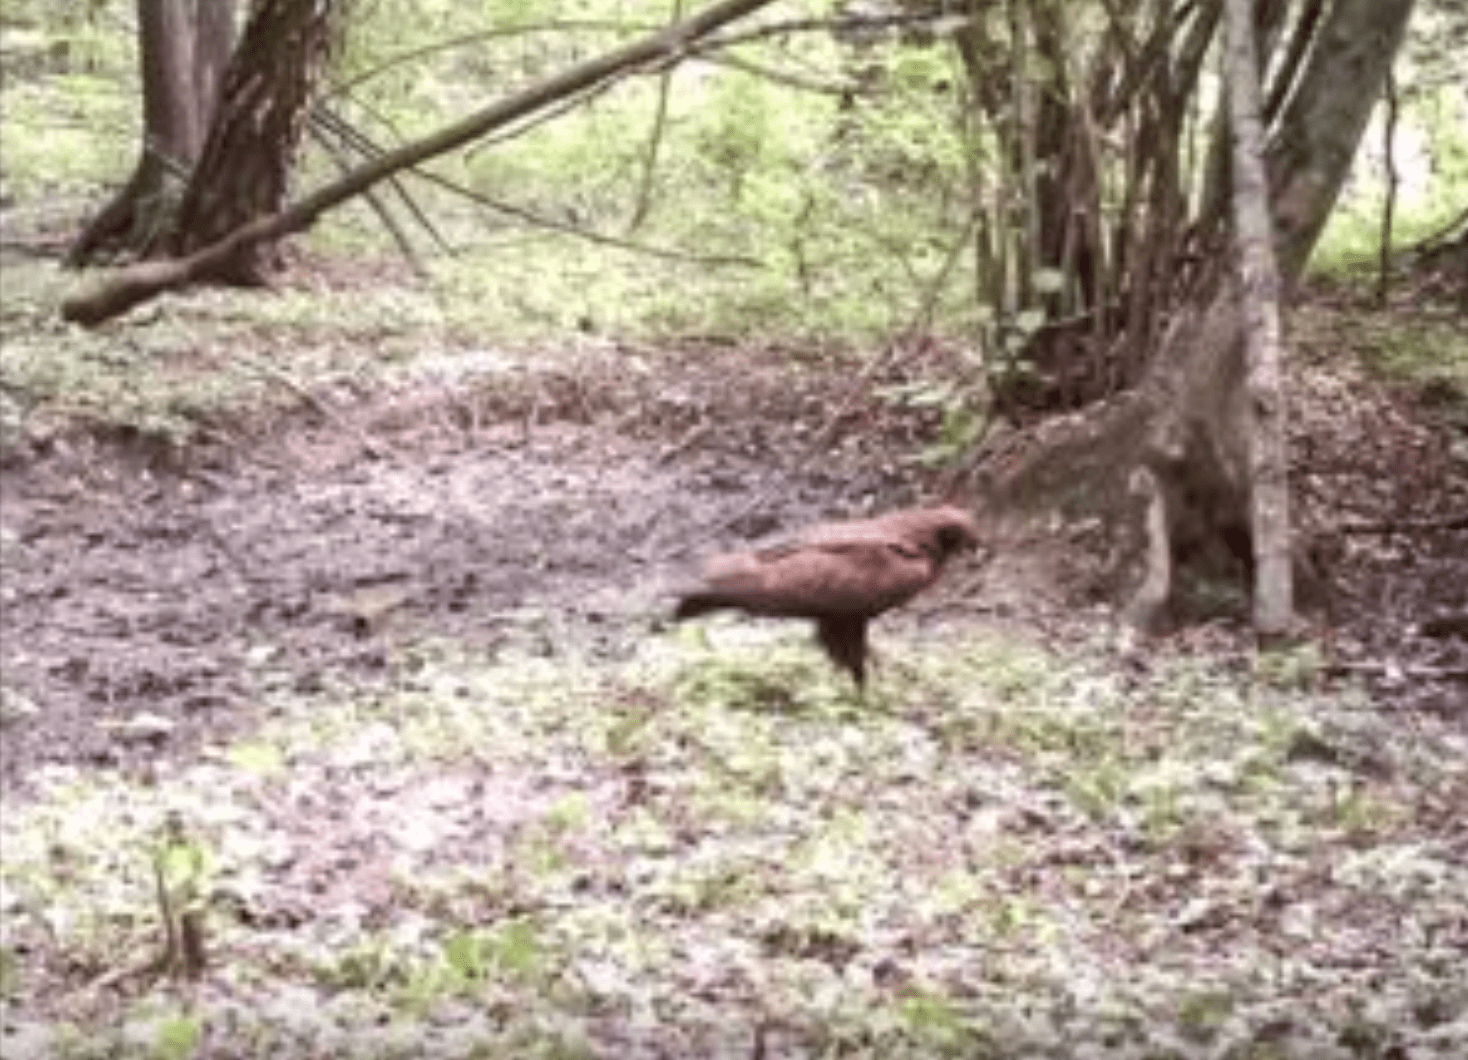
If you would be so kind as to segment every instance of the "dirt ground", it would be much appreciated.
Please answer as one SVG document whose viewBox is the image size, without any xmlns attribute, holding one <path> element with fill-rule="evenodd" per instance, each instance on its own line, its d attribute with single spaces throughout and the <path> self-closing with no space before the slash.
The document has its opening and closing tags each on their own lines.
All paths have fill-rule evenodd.
<svg viewBox="0 0 1468 1060">
<path fill-rule="evenodd" d="M 656 627 L 666 613 L 668 588 L 707 549 L 829 516 L 911 501 L 924 480 L 881 450 L 892 436 L 864 435 L 855 413 L 814 461 L 800 456 L 811 425 L 828 422 L 837 375 L 740 365 L 739 393 L 727 386 L 722 366 L 703 359 L 682 379 L 629 374 L 612 360 L 507 380 L 497 368 L 461 374 L 451 383 L 424 377 L 356 403 L 320 401 L 181 453 L 145 439 L 70 435 L 13 455 L 0 483 L 0 526 L 5 572 L 0 658 L 4 676 L 3 785 L 50 763 L 144 764 L 160 753 L 190 749 L 252 722 L 263 693 L 283 685 L 302 692 L 375 679 L 393 655 L 415 643 L 446 637 L 484 649 L 567 646 L 615 658 Z"/>
<path fill-rule="evenodd" d="M 538 373 L 463 362 L 443 376 L 428 368 L 388 392 L 314 399 L 268 421 L 219 428 L 211 441 L 181 453 L 146 439 L 70 434 L 10 455 L 0 486 L 0 545 L 4 555 L 0 785 L 11 790 L 46 764 L 108 763 L 143 768 L 160 754 L 186 753 L 255 721 L 272 688 L 312 692 L 372 683 L 411 645 L 446 637 L 487 652 L 567 645 L 616 659 L 663 621 L 669 587 L 703 551 L 822 518 L 903 504 L 938 487 L 909 457 L 932 418 L 853 400 L 853 373 L 793 366 L 787 357 L 711 348 L 658 359 L 656 369 L 618 349 Z M 1415 401 L 1354 377 L 1320 374 L 1301 401 L 1301 501 L 1307 521 L 1329 526 L 1370 523 L 1377 528 L 1336 537 L 1336 608 L 1325 642 L 1341 672 L 1360 674 L 1386 699 L 1410 695 L 1463 711 L 1466 635 L 1424 635 L 1423 622 L 1468 611 L 1468 529 L 1429 526 L 1431 516 L 1468 509 L 1468 472 L 1451 454 L 1455 432 L 1422 416 Z M 976 611 L 1036 622 L 1050 603 L 1008 583 L 1002 556 L 983 579 L 950 586 L 946 596 Z M 1423 524 L 1390 525 L 1406 513 Z"/>
</svg>

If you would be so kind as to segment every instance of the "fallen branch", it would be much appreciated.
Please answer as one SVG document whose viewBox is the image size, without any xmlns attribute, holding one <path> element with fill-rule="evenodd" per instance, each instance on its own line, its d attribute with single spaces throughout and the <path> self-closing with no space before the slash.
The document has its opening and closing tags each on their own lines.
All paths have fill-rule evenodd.
<svg viewBox="0 0 1468 1060">
<path fill-rule="evenodd" d="M 1468 529 L 1468 511 L 1444 516 L 1415 519 L 1391 519 L 1376 521 L 1365 521 L 1342 524 L 1336 528 L 1339 533 L 1351 535 L 1363 535 L 1420 532 Z"/>
<path fill-rule="evenodd" d="M 1418 628 L 1422 635 L 1437 638 L 1445 638 L 1457 636 L 1468 637 L 1468 610 L 1443 614 L 1423 621 Z"/>
<path fill-rule="evenodd" d="M 1346 675 L 1360 675 L 1387 678 L 1393 680 L 1412 679 L 1416 680 L 1461 681 L 1468 680 L 1468 667 L 1415 665 L 1404 665 L 1391 662 L 1369 661 L 1334 661 L 1324 667 L 1326 673 L 1337 676 Z"/>
<path fill-rule="evenodd" d="M 325 420 L 356 439 L 368 455 L 375 459 L 384 459 L 389 456 L 402 456 L 383 443 L 377 442 L 358 425 L 353 424 L 304 385 L 284 370 L 241 353 L 233 353 L 232 359 L 250 370 L 274 380 L 297 395 Z"/>
</svg>

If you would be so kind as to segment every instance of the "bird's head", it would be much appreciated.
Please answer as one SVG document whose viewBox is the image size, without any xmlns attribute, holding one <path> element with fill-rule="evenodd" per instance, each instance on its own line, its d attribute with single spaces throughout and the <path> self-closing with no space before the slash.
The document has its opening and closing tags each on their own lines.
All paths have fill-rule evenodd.
<svg viewBox="0 0 1468 1060">
<path fill-rule="evenodd" d="M 955 506 L 944 506 L 925 510 L 913 514 L 920 520 L 920 534 L 923 546 L 941 562 L 960 552 L 975 550 L 979 543 L 979 531 L 976 523 L 968 512 Z"/>
</svg>

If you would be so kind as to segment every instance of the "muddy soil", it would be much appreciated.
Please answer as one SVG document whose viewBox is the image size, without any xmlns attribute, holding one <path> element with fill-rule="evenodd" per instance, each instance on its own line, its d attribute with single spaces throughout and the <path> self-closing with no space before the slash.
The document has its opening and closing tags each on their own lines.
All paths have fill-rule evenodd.
<svg viewBox="0 0 1468 1060">
<path fill-rule="evenodd" d="M 93 763 L 144 767 L 162 754 L 182 753 L 255 723 L 273 691 L 310 694 L 383 681 L 412 645 L 446 639 L 488 653 L 509 649 L 622 657 L 665 620 L 669 590 L 706 551 L 820 518 L 906 503 L 931 480 L 891 455 L 916 421 L 874 432 L 859 411 L 832 422 L 833 400 L 850 389 L 850 375 L 728 362 L 711 352 L 680 378 L 626 372 L 625 359 L 506 379 L 497 369 L 448 381 L 419 378 L 359 402 L 323 401 L 180 453 L 145 439 L 78 435 L 47 441 L 12 461 L 0 482 L 0 524 L 5 576 L 0 651 L 4 693 L 0 784 L 9 790 L 46 765 Z M 724 366 L 740 372 L 738 394 L 728 386 Z M 817 450 L 812 433 L 835 426 Z"/>
<path fill-rule="evenodd" d="M 488 654 L 510 649 L 622 658 L 664 621 L 670 589 L 705 552 L 824 518 L 905 504 L 939 488 L 911 455 L 935 431 L 932 413 L 896 412 L 865 397 L 872 380 L 791 362 L 789 356 L 707 348 L 649 367 L 622 349 L 536 373 L 456 364 L 451 378 L 428 371 L 374 394 L 321 397 L 268 421 L 217 428 L 214 440 L 181 452 L 144 439 L 71 434 L 11 455 L 0 481 L 0 594 L 0 788 L 13 789 L 46 765 L 114 764 L 144 769 L 161 755 L 186 753 L 256 723 L 275 692 L 334 694 L 388 679 L 415 645 L 447 640 Z M 1338 592 L 1326 639 L 1345 675 L 1359 674 L 1386 700 L 1436 703 L 1467 715 L 1468 635 L 1424 636 L 1423 622 L 1468 611 L 1468 530 L 1392 523 L 1399 516 L 1468 510 L 1468 475 L 1452 454 L 1453 434 L 1414 420 L 1410 401 L 1361 383 L 1323 375 L 1300 396 L 1301 519 L 1322 526 L 1375 523 L 1376 529 L 1339 538 L 1331 576 Z M 1066 604 L 1048 599 L 1003 556 L 928 601 L 1033 623 L 1065 616 Z"/>
</svg>

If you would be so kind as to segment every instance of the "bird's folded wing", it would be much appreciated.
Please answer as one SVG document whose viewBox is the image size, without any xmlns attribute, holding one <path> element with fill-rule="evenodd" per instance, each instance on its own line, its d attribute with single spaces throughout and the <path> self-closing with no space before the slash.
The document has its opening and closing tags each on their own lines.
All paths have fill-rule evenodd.
<svg viewBox="0 0 1468 1060">
<path fill-rule="evenodd" d="M 815 549 L 837 549 L 865 546 L 876 548 L 889 548 L 913 558 L 921 558 L 923 554 L 915 545 L 881 525 L 876 519 L 842 523 L 819 524 L 806 529 L 797 537 L 773 543 L 755 550 L 752 554 L 765 561 L 777 560 L 799 552 Z"/>
<path fill-rule="evenodd" d="M 936 572 L 932 561 L 920 551 L 900 541 L 856 535 L 853 539 L 791 545 L 723 559 L 711 566 L 705 579 L 707 588 L 749 612 L 774 616 L 813 617 L 824 615 L 875 615 L 907 600 L 931 582 Z"/>
</svg>

